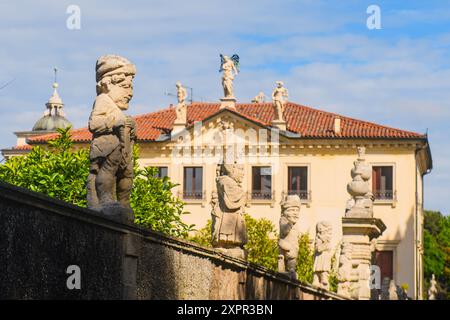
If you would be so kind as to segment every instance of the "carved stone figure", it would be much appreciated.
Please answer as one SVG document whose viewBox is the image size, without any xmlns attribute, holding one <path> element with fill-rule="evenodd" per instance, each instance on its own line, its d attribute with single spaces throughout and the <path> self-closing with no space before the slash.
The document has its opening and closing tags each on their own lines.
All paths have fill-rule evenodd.
<svg viewBox="0 0 450 320">
<path fill-rule="evenodd" d="M 389 300 L 399 300 L 398 292 L 398 288 L 394 280 L 390 280 L 389 287 Z"/>
<path fill-rule="evenodd" d="M 187 121 L 187 113 L 185 101 L 187 97 L 187 93 L 186 89 L 182 86 L 180 82 L 176 82 L 177 92 L 177 97 L 178 103 L 176 109 L 175 108 L 176 114 L 176 118 L 175 123 L 177 124 L 181 124 L 185 125 Z"/>
<path fill-rule="evenodd" d="M 339 257 L 338 280 L 338 288 L 337 293 L 342 296 L 351 297 L 351 283 L 353 279 L 352 253 L 352 244 L 349 242 L 342 242 L 341 247 L 341 252 Z"/>
<path fill-rule="evenodd" d="M 370 191 L 369 180 L 371 178 L 372 170 L 371 166 L 365 162 L 365 147 L 358 147 L 358 159 L 354 163 L 354 167 L 351 171 L 351 174 L 353 181 L 347 185 L 347 190 L 353 198 L 354 202 L 348 200 L 345 217 L 372 218 L 373 216 L 373 196 Z"/>
<path fill-rule="evenodd" d="M 224 72 L 223 73 L 222 78 L 222 84 L 224 92 L 224 98 L 234 98 L 233 89 L 233 81 L 235 76 L 238 72 L 237 66 L 239 62 L 239 58 L 236 54 L 231 57 L 221 55 L 221 67 L 220 71 Z"/>
<path fill-rule="evenodd" d="M 89 129 L 93 136 L 90 149 L 90 168 L 87 186 L 88 192 L 88 207 L 110 215 L 117 215 L 123 220 L 134 221 L 134 216 L 130 204 L 130 197 L 133 179 L 132 147 L 136 137 L 136 127 L 134 119 L 130 116 L 126 116 L 123 112 L 128 109 L 128 105 L 133 95 L 133 87 L 132 82 L 136 72 L 135 66 L 125 58 L 115 55 L 106 55 L 99 58 L 96 65 L 97 94 L 89 120 Z"/>
<path fill-rule="evenodd" d="M 243 215 L 246 202 L 246 194 L 241 184 L 243 179 L 244 171 L 243 165 L 237 164 L 222 164 L 217 178 L 216 179 L 218 199 L 218 206 L 215 207 L 215 215 L 221 218 L 214 225 L 216 235 L 213 239 L 213 246 L 221 249 L 226 253 L 236 257 L 245 258 L 245 253 L 243 247 L 247 242 L 247 232 Z M 216 225 L 219 221 L 220 223 Z"/>
<path fill-rule="evenodd" d="M 298 195 L 288 195 L 281 205 L 282 210 L 280 220 L 280 237 L 278 243 L 279 250 L 278 263 L 278 272 L 288 273 L 292 279 L 296 279 L 296 269 L 298 252 L 299 248 L 298 241 L 299 233 L 297 227 L 297 223 L 299 218 L 301 203 L 300 199 Z"/>
<path fill-rule="evenodd" d="M 329 274 L 331 270 L 332 249 L 331 245 L 332 231 L 332 226 L 330 222 L 326 221 L 321 222 L 317 223 L 316 228 L 315 249 L 314 272 L 313 281 L 313 285 L 324 289 L 329 291 Z"/>
<path fill-rule="evenodd" d="M 258 95 L 255 96 L 252 100 L 253 103 L 261 103 L 265 102 L 265 96 L 264 92 L 259 92 Z"/>
<path fill-rule="evenodd" d="M 283 121 L 283 107 L 288 97 L 288 90 L 282 86 L 284 85 L 282 81 L 276 81 L 277 87 L 273 90 L 272 95 L 273 102 L 275 110 L 275 119 L 273 120 L 279 121 Z"/>
<path fill-rule="evenodd" d="M 435 276 L 436 275 L 432 274 L 432 278 L 430 281 L 430 287 L 428 291 L 428 300 L 436 300 L 436 297 L 438 293 L 437 286 L 437 281 L 435 280 Z"/>
<path fill-rule="evenodd" d="M 211 208 L 212 228 L 212 236 L 213 242 L 217 243 L 218 241 L 219 228 L 221 224 L 222 217 L 222 213 L 220 209 L 219 202 L 218 194 L 217 191 L 213 191 L 211 195 L 211 204 L 212 210 Z"/>
</svg>

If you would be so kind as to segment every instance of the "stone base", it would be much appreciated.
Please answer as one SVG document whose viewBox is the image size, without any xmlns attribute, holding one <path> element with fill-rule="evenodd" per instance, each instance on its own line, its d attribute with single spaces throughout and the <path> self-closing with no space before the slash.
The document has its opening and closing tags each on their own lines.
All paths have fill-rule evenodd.
<svg viewBox="0 0 450 320">
<path fill-rule="evenodd" d="M 241 259 L 246 260 L 247 258 L 247 251 L 240 247 L 236 247 L 226 248 L 218 247 L 220 248 L 216 248 L 216 250 L 224 254 L 232 257 Z"/>
<path fill-rule="evenodd" d="M 230 98 L 224 98 L 220 99 L 221 102 L 220 109 L 227 108 L 234 109 L 235 111 L 236 107 L 236 98 L 232 97 L 228 97 Z"/>
<path fill-rule="evenodd" d="M 172 136 L 177 134 L 186 129 L 186 123 L 184 122 L 177 122 L 177 121 L 173 124 L 173 128 L 171 134 Z"/>
<path fill-rule="evenodd" d="M 280 130 L 285 131 L 287 130 L 286 127 L 287 129 L 286 125 L 286 121 L 282 120 L 273 120 L 272 122 L 272 126 L 275 127 L 276 127 Z"/>
<path fill-rule="evenodd" d="M 113 202 L 98 207 L 93 209 L 100 212 L 104 215 L 111 219 L 115 220 L 122 223 L 134 223 L 134 214 L 132 209 L 131 208 L 126 208 L 123 206 L 118 202 Z"/>
<path fill-rule="evenodd" d="M 358 218 L 344 217 L 342 219 L 343 237 L 341 241 L 351 243 L 352 247 L 351 255 L 352 265 L 352 279 L 349 283 L 349 292 L 352 298 L 363 300 L 368 300 L 371 298 L 370 277 L 370 271 L 372 256 L 372 251 L 371 240 L 380 237 L 386 228 L 381 219 L 369 218 Z"/>
</svg>

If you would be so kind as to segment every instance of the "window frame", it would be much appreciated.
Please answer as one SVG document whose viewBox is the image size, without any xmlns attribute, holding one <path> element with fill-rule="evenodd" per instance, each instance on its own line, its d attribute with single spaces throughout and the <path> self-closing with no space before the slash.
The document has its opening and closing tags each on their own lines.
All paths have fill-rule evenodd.
<svg viewBox="0 0 450 320">
<path fill-rule="evenodd" d="M 374 196 L 374 202 L 373 200 L 374 205 L 382 205 L 387 204 L 392 206 L 393 208 L 396 207 L 397 201 L 396 177 L 396 164 L 391 162 L 374 162 L 369 164 L 371 164 L 371 168 L 370 189 L 371 191 Z M 392 167 L 392 199 L 379 199 L 375 198 L 375 190 L 373 190 L 373 167 Z"/>
<path fill-rule="evenodd" d="M 205 170 L 204 166 L 188 165 L 182 167 L 182 173 L 183 181 L 181 185 L 181 196 L 184 201 L 189 202 L 203 202 L 205 199 L 206 193 L 204 187 L 205 189 Z M 201 194 L 199 197 L 187 197 L 186 194 L 186 169 L 189 168 L 200 168 L 201 170 L 201 185 L 202 183 L 201 192 L 200 190 Z"/>
</svg>

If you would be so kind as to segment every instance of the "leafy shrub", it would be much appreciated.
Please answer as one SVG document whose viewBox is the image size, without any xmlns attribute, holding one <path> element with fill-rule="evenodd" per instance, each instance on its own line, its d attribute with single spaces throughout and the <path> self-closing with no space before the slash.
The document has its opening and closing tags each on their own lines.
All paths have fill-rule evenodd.
<svg viewBox="0 0 450 320">
<path fill-rule="evenodd" d="M 86 183 L 89 170 L 89 155 L 88 150 L 83 149 L 76 151 L 72 151 L 73 143 L 70 136 L 70 128 L 58 130 L 59 136 L 55 139 L 48 142 L 48 149 L 34 147 L 28 155 L 8 159 L 4 164 L 0 165 L 0 179 L 11 184 L 53 197 L 81 207 L 87 207 L 87 194 Z M 181 221 L 184 203 L 172 195 L 171 189 L 176 186 L 169 178 L 160 179 L 155 177 L 156 168 L 149 168 L 139 169 L 137 164 L 138 150 L 137 146 L 134 150 L 134 168 L 135 174 L 131 200 L 131 205 L 135 214 L 137 224 L 171 235 L 185 237 L 192 228 Z"/>
</svg>

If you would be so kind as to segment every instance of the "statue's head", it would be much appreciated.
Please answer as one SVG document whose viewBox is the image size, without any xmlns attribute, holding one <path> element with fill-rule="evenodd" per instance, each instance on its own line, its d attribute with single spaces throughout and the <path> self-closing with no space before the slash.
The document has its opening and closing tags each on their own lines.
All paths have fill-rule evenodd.
<svg viewBox="0 0 450 320">
<path fill-rule="evenodd" d="M 316 226 L 316 233 L 319 234 L 331 234 L 332 228 L 332 226 L 330 222 L 326 221 L 320 221 L 322 222 L 318 222 Z"/>
<path fill-rule="evenodd" d="M 230 61 L 230 57 L 226 55 L 224 55 L 223 58 L 225 62 L 226 62 Z"/>
<path fill-rule="evenodd" d="M 179 88 L 181 87 L 181 83 L 180 82 L 176 82 L 176 87 Z"/>
<path fill-rule="evenodd" d="M 276 81 L 276 84 L 278 88 L 279 88 L 283 87 L 284 83 L 281 81 Z"/>
<path fill-rule="evenodd" d="M 297 195 L 288 195 L 285 199 L 281 205 L 282 209 L 282 216 L 286 217 L 290 222 L 294 224 L 298 221 L 300 213 L 301 201 L 299 196 Z"/>
<path fill-rule="evenodd" d="M 243 165 L 237 164 L 224 164 L 223 167 L 223 174 L 224 174 L 230 177 L 238 183 L 241 183 L 243 179 L 244 175 L 244 169 Z"/>
<path fill-rule="evenodd" d="M 116 55 L 106 55 L 101 57 L 97 60 L 96 67 L 97 94 L 107 94 L 117 105 L 121 110 L 127 110 L 129 102 L 133 95 L 133 87 L 132 82 L 136 72 L 135 66 L 127 59 Z"/>
</svg>

